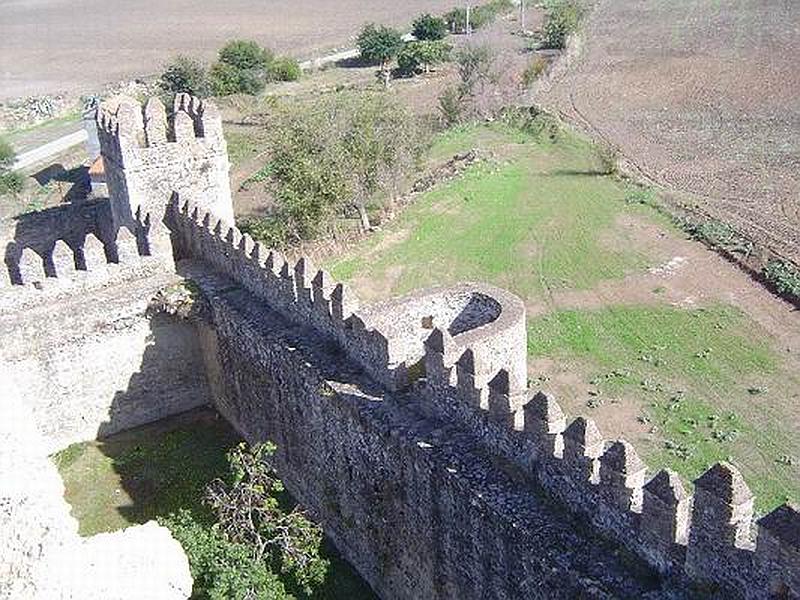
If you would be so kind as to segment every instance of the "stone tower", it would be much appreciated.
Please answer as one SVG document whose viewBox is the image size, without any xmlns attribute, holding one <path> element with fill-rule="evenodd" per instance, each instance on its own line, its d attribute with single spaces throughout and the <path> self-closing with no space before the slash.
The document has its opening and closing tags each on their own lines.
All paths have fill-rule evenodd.
<svg viewBox="0 0 800 600">
<path fill-rule="evenodd" d="M 171 253 L 168 230 L 164 222 L 165 213 L 173 193 L 210 211 L 218 218 L 233 224 L 233 211 L 228 173 L 229 164 L 219 111 L 211 101 L 204 101 L 187 94 L 178 94 L 175 98 L 172 114 L 168 115 L 162 102 L 153 96 L 143 108 L 135 99 L 124 96 L 114 97 L 102 103 L 97 112 L 97 127 L 106 176 L 114 225 L 147 230 L 151 253 Z"/>
</svg>

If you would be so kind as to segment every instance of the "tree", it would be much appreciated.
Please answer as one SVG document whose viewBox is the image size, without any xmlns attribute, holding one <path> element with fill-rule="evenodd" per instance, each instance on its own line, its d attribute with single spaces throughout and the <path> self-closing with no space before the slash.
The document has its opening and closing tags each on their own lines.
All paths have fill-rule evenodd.
<svg viewBox="0 0 800 600">
<path fill-rule="evenodd" d="M 229 63 L 221 62 L 214 63 L 209 71 L 209 77 L 210 85 L 214 95 L 219 96 L 226 96 L 238 93 L 254 95 L 263 90 L 265 86 L 264 74 L 255 69 L 249 70 L 245 70 L 239 69 Z"/>
<path fill-rule="evenodd" d="M 0 194 L 9 193 L 17 193 L 21 192 L 24 184 L 24 180 L 21 174 L 12 170 L 12 168 L 16 160 L 16 154 L 11 144 L 4 139 L 0 137 Z"/>
<path fill-rule="evenodd" d="M 413 74 L 422 67 L 427 74 L 430 70 L 430 67 L 446 61 L 451 50 L 451 46 L 442 41 L 417 41 L 407 43 L 400 52 L 397 57 L 399 69 L 404 73 Z"/>
<path fill-rule="evenodd" d="M 228 480 L 216 479 L 206 487 L 206 501 L 216 514 L 219 530 L 229 542 L 246 547 L 253 562 L 261 564 L 268 560 L 280 564 L 283 572 L 292 575 L 297 584 L 308 594 L 312 593 L 313 587 L 324 580 L 328 562 L 319 555 L 322 539 L 322 529 L 306 517 L 305 513 L 296 506 L 290 510 L 283 510 L 277 497 L 285 490 L 269 460 L 275 450 L 273 443 L 257 444 L 249 448 L 244 442 L 228 453 L 229 475 Z"/>
<path fill-rule="evenodd" d="M 542 47 L 550 49 L 559 49 L 564 48 L 568 36 L 577 30 L 585 13 L 585 9 L 579 0 L 560 0 L 553 5 L 549 13 L 544 27 Z"/>
<path fill-rule="evenodd" d="M 199 61 L 185 56 L 178 56 L 172 63 L 168 65 L 160 77 L 159 85 L 163 91 L 170 94 L 187 93 L 201 97 L 207 96 L 209 91 L 209 84 L 204 67 Z"/>
<path fill-rule="evenodd" d="M 444 18 L 440 17 L 435 17 L 429 14 L 422 14 L 413 22 L 412 29 L 412 33 L 417 40 L 424 41 L 434 41 L 443 39 L 447 33 L 447 24 Z"/>
<path fill-rule="evenodd" d="M 376 196 L 392 197 L 403 178 L 419 158 L 424 140 L 414 118 L 404 106 L 386 94 L 343 92 L 323 96 L 308 105 L 292 102 L 283 106 L 271 128 L 271 155 L 269 177 L 278 204 L 275 213 L 260 224 L 248 224 L 252 235 L 264 234 L 272 242 L 290 242 L 313 238 L 340 217 L 358 216 L 363 229 L 371 228 L 367 207 Z"/>
<path fill-rule="evenodd" d="M 257 42 L 248 40 L 233 40 L 226 43 L 220 50 L 218 54 L 219 61 L 227 64 L 241 70 L 248 70 L 255 69 L 266 70 L 274 58 L 273 54 L 268 50 L 260 46 Z"/>
<path fill-rule="evenodd" d="M 362 58 L 370 63 L 380 65 L 380 72 L 384 78 L 385 87 L 388 87 L 390 75 L 388 65 L 400 51 L 404 44 L 401 33 L 395 29 L 370 23 L 363 28 L 357 39 L 357 44 Z"/>
</svg>

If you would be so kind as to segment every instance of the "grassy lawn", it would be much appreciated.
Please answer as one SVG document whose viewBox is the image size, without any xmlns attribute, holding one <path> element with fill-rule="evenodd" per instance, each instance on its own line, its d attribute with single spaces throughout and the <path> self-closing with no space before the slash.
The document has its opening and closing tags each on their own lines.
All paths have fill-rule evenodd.
<svg viewBox="0 0 800 600">
<path fill-rule="evenodd" d="M 637 409 L 627 417 L 643 434 L 632 439 L 653 469 L 669 465 L 690 481 L 717 460 L 732 459 L 742 470 L 758 497 L 758 508 L 764 511 L 789 498 L 800 499 L 800 451 L 790 398 L 796 397 L 800 382 L 782 360 L 767 334 L 736 309 L 721 303 L 687 309 L 665 303 L 654 290 L 651 303 L 567 309 L 558 306 L 552 295 L 563 290 L 591 290 L 601 282 L 617 281 L 669 259 L 620 225 L 626 215 L 654 224 L 671 235 L 680 235 L 660 214 L 648 206 L 625 201 L 633 191 L 623 183 L 602 174 L 596 154 L 587 142 L 566 132 L 553 144 L 497 124 L 460 129 L 443 134 L 431 152 L 434 162 L 476 146 L 491 157 L 454 180 L 423 195 L 396 220 L 326 265 L 337 278 L 350 281 L 364 299 L 371 300 L 434 284 L 468 280 L 484 280 L 512 290 L 524 299 L 532 316 L 529 321 L 529 353 L 532 359 L 547 358 L 569 368 L 576 379 L 591 389 L 591 396 L 562 399 L 570 414 L 605 414 L 613 420 L 617 396 L 630 400 Z"/>
<path fill-rule="evenodd" d="M 53 457 L 64 481 L 66 499 L 72 507 L 72 514 L 78 519 L 81 536 L 117 530 L 131 525 L 166 516 L 183 508 L 188 509 L 203 522 L 210 522 L 208 509 L 200 503 L 205 485 L 213 479 L 224 475 L 227 469 L 226 452 L 238 443 L 239 438 L 226 422 L 211 411 L 190 413 L 122 433 L 102 441 L 73 444 Z M 312 597 L 322 599 L 346 598 L 361 599 L 374 598 L 369 588 L 348 564 L 339 558 L 331 546 L 323 553 L 331 563 L 326 579 Z"/>
</svg>

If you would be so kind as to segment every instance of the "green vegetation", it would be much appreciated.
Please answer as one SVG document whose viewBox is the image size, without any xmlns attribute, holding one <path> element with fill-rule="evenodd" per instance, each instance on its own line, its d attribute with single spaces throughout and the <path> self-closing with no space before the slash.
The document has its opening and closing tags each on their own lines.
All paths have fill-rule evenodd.
<svg viewBox="0 0 800 600">
<path fill-rule="evenodd" d="M 561 399 L 571 414 L 607 414 L 610 420 L 629 419 L 628 430 L 646 430 L 633 440 L 652 468 L 669 465 L 690 481 L 716 460 L 731 458 L 742 470 L 758 497 L 759 510 L 766 510 L 789 497 L 800 498 L 797 471 L 800 448 L 787 402 L 800 383 L 759 327 L 739 311 L 721 304 L 688 310 L 665 304 L 662 287 L 646 305 L 611 305 L 598 309 L 564 306 L 561 297 L 591 297 L 597 285 L 607 286 L 670 258 L 654 252 L 631 235 L 629 220 L 648 222 L 677 233 L 671 221 L 651 207 L 651 193 L 607 175 L 601 151 L 562 128 L 552 117 L 539 111 L 509 110 L 494 125 L 457 127 L 439 136 L 431 151 L 432 163 L 474 147 L 493 157 L 467 170 L 463 175 L 419 197 L 394 222 L 327 265 L 336 278 L 349 280 L 364 298 L 395 295 L 420 286 L 481 279 L 512 290 L 524 299 L 534 317 L 529 323 L 529 352 L 534 359 L 553 361 L 579 377 L 594 391 L 590 399 L 575 397 Z M 621 398 L 635 407 L 632 415 L 614 416 Z"/>
<path fill-rule="evenodd" d="M 444 62 L 448 59 L 452 47 L 443 41 L 416 41 L 405 44 L 397 57 L 398 67 L 402 73 L 412 75 L 421 70 L 428 74 L 431 67 Z"/>
<path fill-rule="evenodd" d="M 478 45 L 468 44 L 458 50 L 455 54 L 455 60 L 458 66 L 459 82 L 456 86 L 447 89 L 439 96 L 439 108 L 446 124 L 451 126 L 468 121 L 475 120 L 481 116 L 478 106 L 483 104 L 487 96 L 492 96 L 494 92 L 491 85 L 495 79 L 493 69 L 496 56 L 492 48 L 487 45 Z"/>
<path fill-rule="evenodd" d="M 572 136 L 557 144 L 500 124 L 489 127 L 464 127 L 442 134 L 432 151 L 432 159 L 463 152 L 475 146 L 507 156 L 501 164 L 483 163 L 467 171 L 463 176 L 423 196 L 393 223 L 392 229 L 404 233 L 402 237 L 387 231 L 373 237 L 331 267 L 335 276 L 346 276 L 356 271 L 377 280 L 386 269 L 398 273 L 389 292 L 399 293 L 427 285 L 475 278 L 494 281 L 527 297 L 546 298 L 553 289 L 587 288 L 604 279 L 621 277 L 646 263 L 646 255 L 625 249 L 605 248 L 601 237 L 626 234 L 614 226 L 617 216 L 628 208 L 618 201 L 624 196 L 624 187 L 609 177 L 592 176 L 599 168 L 589 143 Z M 386 239 L 400 239 L 388 245 Z M 376 255 L 373 246 L 382 249 Z"/>
<path fill-rule="evenodd" d="M 202 502 L 209 482 L 216 481 L 214 490 L 228 494 L 228 500 L 247 490 L 262 494 L 248 474 L 240 471 L 237 461 L 252 456 L 237 450 L 238 437 L 223 420 L 205 413 L 191 418 L 185 416 L 116 435 L 104 441 L 75 444 L 55 455 L 54 460 L 65 482 L 65 495 L 83 535 L 115 530 L 155 518 L 168 527 L 186 550 L 195 583 L 193 598 L 210 600 L 258 598 L 362 599 L 373 598 L 368 586 L 324 543 L 311 578 L 299 576 L 294 564 L 284 564 L 281 556 L 273 555 L 257 561 L 249 544 L 233 540 L 224 526 L 214 526 L 219 514 L 218 507 Z M 269 467 L 255 474 L 261 485 L 270 480 L 269 514 L 287 519 L 293 526 L 298 523 L 293 501 L 283 492 Z M 330 562 L 324 574 L 318 569 Z"/>
<path fill-rule="evenodd" d="M 785 295 L 800 299 L 800 271 L 790 263 L 780 260 L 771 260 L 764 269 L 763 274 L 766 280 L 777 289 L 778 292 Z"/>
<path fill-rule="evenodd" d="M 582 0 L 553 0 L 548 7 L 548 13 L 543 34 L 542 47 L 550 49 L 560 49 L 565 47 L 568 36 L 577 30 L 586 12 Z"/>
<path fill-rule="evenodd" d="M 22 175 L 12 170 L 12 167 L 16 159 L 16 155 L 10 143 L 4 139 L 0 137 L 0 194 L 17 193 L 22 191 L 24 180 Z"/>
<path fill-rule="evenodd" d="M 454 8 L 444 15 L 444 19 L 451 33 L 458 34 L 463 34 L 468 32 L 467 27 L 472 30 L 476 30 L 481 28 L 492 22 L 500 15 L 508 12 L 514 9 L 514 3 L 510 0 L 491 0 L 488 3 L 476 6 L 471 9 L 469 15 L 469 24 L 467 20 L 467 12 L 465 8 L 459 7 Z"/>
<path fill-rule="evenodd" d="M 312 105 L 286 104 L 276 117 L 272 130 L 271 156 L 268 170 L 265 174 L 273 185 L 278 207 L 269 218 L 241 222 L 241 228 L 269 245 L 280 245 L 310 239 L 335 226 L 337 219 L 356 216 L 365 231 L 371 228 L 368 206 L 381 193 L 390 202 L 405 175 L 415 163 L 421 151 L 425 136 L 410 113 L 386 93 L 347 93 L 325 95 Z"/>
<path fill-rule="evenodd" d="M 180 56 L 171 63 L 161 75 L 160 86 L 165 93 L 170 94 L 185 92 L 202 97 L 210 95 L 225 96 L 236 94 L 256 95 L 262 92 L 267 83 L 273 81 L 294 81 L 300 77 L 300 67 L 296 60 L 288 57 L 276 57 L 272 52 L 249 40 L 231 40 L 220 49 L 217 60 L 207 71 L 202 63 L 190 57 Z"/>
<path fill-rule="evenodd" d="M 448 27 L 444 18 L 440 17 L 436 17 L 429 14 L 422 14 L 413 22 L 412 29 L 412 33 L 417 40 L 422 41 L 434 41 L 443 39 L 447 34 Z"/>
<path fill-rule="evenodd" d="M 169 64 L 161 75 L 159 83 L 161 89 L 168 94 L 187 93 L 201 97 L 207 96 L 210 92 L 209 83 L 203 65 L 195 59 L 185 56 L 178 56 L 173 62 Z"/>
<path fill-rule="evenodd" d="M 369 63 L 379 65 L 386 86 L 388 86 L 390 76 L 389 65 L 402 49 L 404 44 L 401 33 L 395 29 L 383 25 L 379 26 L 372 23 L 365 25 L 357 39 L 357 44 L 361 58 Z"/>
<path fill-rule="evenodd" d="M 522 77 L 522 83 L 525 88 L 530 88 L 533 84 L 545 71 L 547 67 L 547 60 L 541 56 L 535 56 L 530 62 L 523 72 Z"/>
</svg>

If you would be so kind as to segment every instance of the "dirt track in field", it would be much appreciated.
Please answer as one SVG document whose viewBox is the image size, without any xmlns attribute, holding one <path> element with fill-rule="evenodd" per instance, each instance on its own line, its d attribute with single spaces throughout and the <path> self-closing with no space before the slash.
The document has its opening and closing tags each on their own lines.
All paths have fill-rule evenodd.
<svg viewBox="0 0 800 600">
<path fill-rule="evenodd" d="M 1 0 L 0 5 L 0 99 L 25 95 L 92 90 L 105 83 L 154 73 L 176 54 L 185 53 L 211 60 L 222 43 L 232 38 L 254 39 L 271 48 L 302 58 L 313 58 L 323 51 L 335 47 L 350 47 L 360 27 L 370 21 L 405 26 L 420 12 L 443 12 L 452 7 L 453 0 L 407 0 L 401 3 L 382 0 L 228 0 L 212 2 L 207 0 Z"/>
<path fill-rule="evenodd" d="M 542 94 L 543 101 L 617 147 L 633 166 L 651 179 L 670 188 L 692 194 L 699 210 L 730 224 L 788 258 L 800 263 L 800 62 L 800 3 L 789 0 L 685 0 L 599 0 L 586 28 L 582 54 L 556 83 Z"/>
</svg>

